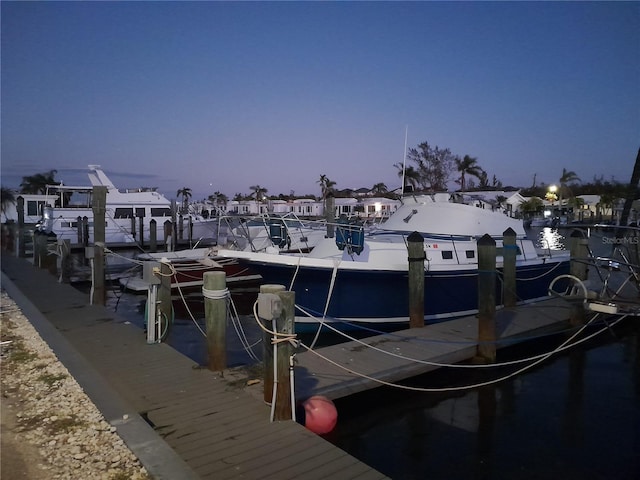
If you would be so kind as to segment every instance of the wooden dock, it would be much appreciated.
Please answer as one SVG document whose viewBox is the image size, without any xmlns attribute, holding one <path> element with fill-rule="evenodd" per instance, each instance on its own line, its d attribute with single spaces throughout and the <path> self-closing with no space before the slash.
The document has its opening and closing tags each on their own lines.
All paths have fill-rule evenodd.
<svg viewBox="0 0 640 480">
<path fill-rule="evenodd" d="M 304 399 L 314 395 L 321 395 L 335 399 L 381 386 L 382 382 L 397 382 L 440 368 L 430 363 L 452 364 L 468 360 L 476 355 L 478 338 L 478 318 L 471 316 L 430 325 L 367 338 L 357 342 L 352 341 L 318 349 L 314 352 L 304 351 L 296 355 L 297 365 L 295 371 L 296 399 Z M 569 304 L 558 298 L 496 311 L 497 349 L 502 348 L 535 336 L 559 331 L 568 328 Z M 325 360 L 330 360 L 345 368 L 341 368 Z"/>
<path fill-rule="evenodd" d="M 70 286 L 58 283 L 56 277 L 22 259 L 2 253 L 3 286 L 101 411 L 109 423 L 113 425 L 155 479 L 187 480 L 192 478 L 213 479 L 321 479 L 333 477 L 344 479 L 372 480 L 386 477 L 293 421 L 269 422 L 269 407 L 244 390 L 242 382 L 238 385 L 225 381 L 221 374 L 204 369 L 166 344 L 147 344 L 143 332 L 104 307 L 88 305 L 88 297 Z"/>
</svg>

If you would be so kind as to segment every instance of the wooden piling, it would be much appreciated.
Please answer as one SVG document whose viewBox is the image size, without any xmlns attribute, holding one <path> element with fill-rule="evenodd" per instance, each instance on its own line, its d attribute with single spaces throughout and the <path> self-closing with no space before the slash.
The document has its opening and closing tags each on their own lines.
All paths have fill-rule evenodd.
<svg viewBox="0 0 640 480">
<path fill-rule="evenodd" d="M 171 226 L 172 224 L 171 237 L 172 238 L 171 247 L 172 247 L 170 251 L 175 251 L 175 246 L 177 242 L 178 237 L 177 232 L 177 226 L 178 224 L 177 219 L 178 207 L 174 198 L 171 202 Z"/>
<path fill-rule="evenodd" d="M 87 216 L 83 216 L 81 223 L 82 233 L 82 237 L 81 242 L 84 247 L 88 247 L 89 245 L 89 237 L 90 239 L 89 230 L 89 220 Z M 94 237 L 94 243 L 95 241 L 95 235 Z M 95 216 L 94 218 L 94 223 L 95 221 Z"/>
<path fill-rule="evenodd" d="M 273 364 L 274 360 L 272 340 L 272 335 L 264 331 L 263 336 L 263 349 L 264 387 L 263 396 L 265 403 L 270 404 L 272 403 L 274 378 L 273 371 Z M 286 290 L 286 287 L 282 285 L 266 284 L 260 286 L 260 294 L 277 294 Z M 270 330 L 272 329 L 272 322 L 261 319 L 261 321 L 265 327 Z"/>
<path fill-rule="evenodd" d="M 172 272 L 172 268 L 169 263 L 161 262 L 160 267 L 160 284 L 158 288 L 158 293 L 157 297 L 158 303 L 157 307 L 160 312 L 160 318 L 164 320 L 165 323 L 160 325 L 160 334 L 158 338 L 160 342 L 167 336 L 172 325 L 173 309 L 171 295 Z"/>
<path fill-rule="evenodd" d="M 136 225 L 136 220 L 135 216 L 133 216 L 130 218 L 131 224 L 131 228 L 130 228 L 132 239 L 133 237 L 134 242 L 135 242 L 137 238 Z"/>
<path fill-rule="evenodd" d="M 409 322 L 410 328 L 424 327 L 424 263 L 425 259 L 424 242 L 423 236 L 417 232 L 413 232 L 407 237 L 408 245 L 408 261 L 409 265 L 408 270 L 409 296 Z"/>
<path fill-rule="evenodd" d="M 165 250 L 168 251 L 173 251 L 173 247 L 172 249 L 173 243 L 172 239 L 173 237 L 173 225 L 171 221 L 172 220 L 166 220 L 164 223 L 164 238 Z"/>
<path fill-rule="evenodd" d="M 208 368 L 213 371 L 221 371 L 227 368 L 226 341 L 226 333 L 227 299 L 221 294 L 226 288 L 226 274 L 222 271 L 215 271 L 213 272 L 205 272 L 203 278 L 203 292 L 205 295 L 205 309 L 206 329 L 208 360 Z"/>
<path fill-rule="evenodd" d="M 83 225 L 83 221 L 81 216 L 78 216 L 76 219 L 77 242 L 78 245 L 86 246 L 83 239 L 83 234 L 84 230 Z"/>
<path fill-rule="evenodd" d="M 516 281 L 516 256 L 517 252 L 516 237 L 516 232 L 510 227 L 503 232 L 503 303 L 505 308 L 510 308 L 515 307 L 517 302 Z"/>
<path fill-rule="evenodd" d="M 496 334 L 495 311 L 496 275 L 496 245 L 494 239 L 486 233 L 477 243 L 478 255 L 478 344 L 477 354 L 479 358 L 484 361 L 490 363 L 494 363 L 496 358 Z"/>
<path fill-rule="evenodd" d="M 16 236 L 16 253 L 19 258 L 23 258 L 26 256 L 25 237 L 25 209 L 24 198 L 20 195 L 17 200 L 17 204 L 18 226 Z"/>
<path fill-rule="evenodd" d="M 588 238 L 586 238 L 581 230 L 574 229 L 570 236 L 569 242 L 570 252 L 570 274 L 583 281 L 587 280 L 589 274 L 587 261 L 590 257 Z M 583 304 L 572 304 L 570 308 L 570 314 L 569 321 L 570 325 L 575 326 L 584 324 L 586 320 L 586 313 Z"/>
<path fill-rule="evenodd" d="M 142 215 L 138 217 L 139 229 L 139 242 L 138 242 L 141 248 L 144 248 L 144 215 L 143 217 Z"/>
<path fill-rule="evenodd" d="M 105 305 L 106 301 L 105 274 L 104 249 L 106 234 L 106 207 L 107 187 L 103 186 L 93 186 L 93 201 L 92 205 L 93 215 L 94 241 L 94 269 L 95 273 L 94 282 L 94 293 L 95 303 L 101 305 Z M 87 242 L 88 240 L 88 230 L 87 231 Z M 88 220 L 86 227 L 88 228 Z"/>
<path fill-rule="evenodd" d="M 329 193 L 325 199 L 325 210 L 324 215 L 326 220 L 327 228 L 327 238 L 334 238 L 335 234 L 335 199 L 333 194 Z"/>
<path fill-rule="evenodd" d="M 149 246 L 150 252 L 154 253 L 157 252 L 157 222 L 154 218 L 150 222 L 149 242 Z"/>
<path fill-rule="evenodd" d="M 45 258 L 47 254 L 47 235 L 36 230 L 33 235 L 33 264 L 39 268 L 45 268 Z"/>
<path fill-rule="evenodd" d="M 277 352 L 277 377 L 278 381 L 276 389 L 276 402 L 274 412 L 274 420 L 288 420 L 292 419 L 292 410 L 295 406 L 292 404 L 291 385 L 290 358 L 293 353 L 293 347 L 289 341 L 282 341 L 278 343 Z M 294 333 L 295 313 L 295 293 L 292 291 L 279 291 L 277 293 L 282 303 L 282 313 L 276 321 L 276 331 L 281 334 L 290 335 Z"/>
<path fill-rule="evenodd" d="M 58 239 L 58 247 L 59 251 L 58 264 L 58 268 L 60 273 L 59 280 L 60 283 L 69 283 L 70 279 L 71 269 L 72 271 L 70 258 L 71 250 L 71 241 L 68 239 Z"/>
<path fill-rule="evenodd" d="M 570 254 L 571 258 L 570 269 L 570 273 L 581 280 L 586 280 L 588 277 L 588 266 L 587 261 L 590 257 L 589 250 L 588 238 L 585 237 L 582 231 L 574 229 L 570 236 Z"/>
</svg>

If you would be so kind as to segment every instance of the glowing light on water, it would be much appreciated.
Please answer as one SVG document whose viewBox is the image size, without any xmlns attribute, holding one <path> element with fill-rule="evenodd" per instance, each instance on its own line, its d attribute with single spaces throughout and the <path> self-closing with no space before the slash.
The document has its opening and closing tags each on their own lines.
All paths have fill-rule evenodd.
<svg viewBox="0 0 640 480">
<path fill-rule="evenodd" d="M 566 248 L 566 239 L 564 235 L 560 234 L 558 230 L 550 227 L 545 227 L 540 230 L 537 239 L 536 246 L 540 248 L 555 250 L 560 250 Z"/>
</svg>

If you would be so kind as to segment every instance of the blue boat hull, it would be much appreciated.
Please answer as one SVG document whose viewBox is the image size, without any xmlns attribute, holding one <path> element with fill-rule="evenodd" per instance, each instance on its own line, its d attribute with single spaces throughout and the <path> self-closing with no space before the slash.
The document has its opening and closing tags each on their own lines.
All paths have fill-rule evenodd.
<svg viewBox="0 0 640 480">
<path fill-rule="evenodd" d="M 295 292 L 297 305 L 305 311 L 297 311 L 297 317 L 309 314 L 321 318 L 324 314 L 328 321 L 341 320 L 351 322 L 360 322 L 381 327 L 401 321 L 406 324 L 409 314 L 408 273 L 370 270 L 338 270 L 332 287 L 333 270 L 316 268 L 297 269 L 291 266 L 251 261 L 250 267 L 262 276 L 264 283 L 283 285 Z M 446 272 L 425 272 L 424 306 L 425 322 L 432 322 L 474 313 L 478 308 L 478 270 L 459 270 Z M 519 302 L 547 296 L 550 282 L 557 276 L 569 272 L 569 261 L 560 264 L 550 263 L 519 267 L 517 271 L 517 298 Z M 499 276 L 496 282 L 496 304 L 502 304 L 502 283 Z"/>
</svg>

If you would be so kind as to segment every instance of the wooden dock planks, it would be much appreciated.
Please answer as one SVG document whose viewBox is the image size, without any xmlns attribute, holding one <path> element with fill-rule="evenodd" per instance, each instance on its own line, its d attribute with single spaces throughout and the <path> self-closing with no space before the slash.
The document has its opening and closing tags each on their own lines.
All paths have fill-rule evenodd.
<svg viewBox="0 0 640 480">
<path fill-rule="evenodd" d="M 314 395 L 322 395 L 335 399 L 381 386 L 379 381 L 396 382 L 439 368 L 430 363 L 454 364 L 472 358 L 476 353 L 478 327 L 476 317 L 467 317 L 416 328 L 367 338 L 361 341 L 378 349 L 374 350 L 354 341 L 317 349 L 317 353 L 357 373 L 352 373 L 329 363 L 312 352 L 304 351 L 296 355 L 295 381 L 297 399 L 302 400 Z M 499 310 L 496 314 L 498 349 L 540 334 L 555 332 L 568 327 L 569 305 L 561 299 L 551 299 L 510 309 Z M 388 355 L 379 350 L 394 354 Z"/>
<path fill-rule="evenodd" d="M 293 421 L 269 422 L 269 407 L 244 391 L 223 380 L 220 375 L 205 369 L 194 368 L 195 363 L 167 345 L 146 345 L 146 338 L 139 328 L 128 324 L 104 307 L 86 305 L 88 299 L 72 287 L 57 283 L 56 278 L 21 259 L 2 256 L 2 271 L 68 342 L 140 415 L 146 418 L 168 445 L 203 479 L 253 479 L 276 478 L 280 480 L 306 478 L 380 479 L 386 477 Z"/>
</svg>

